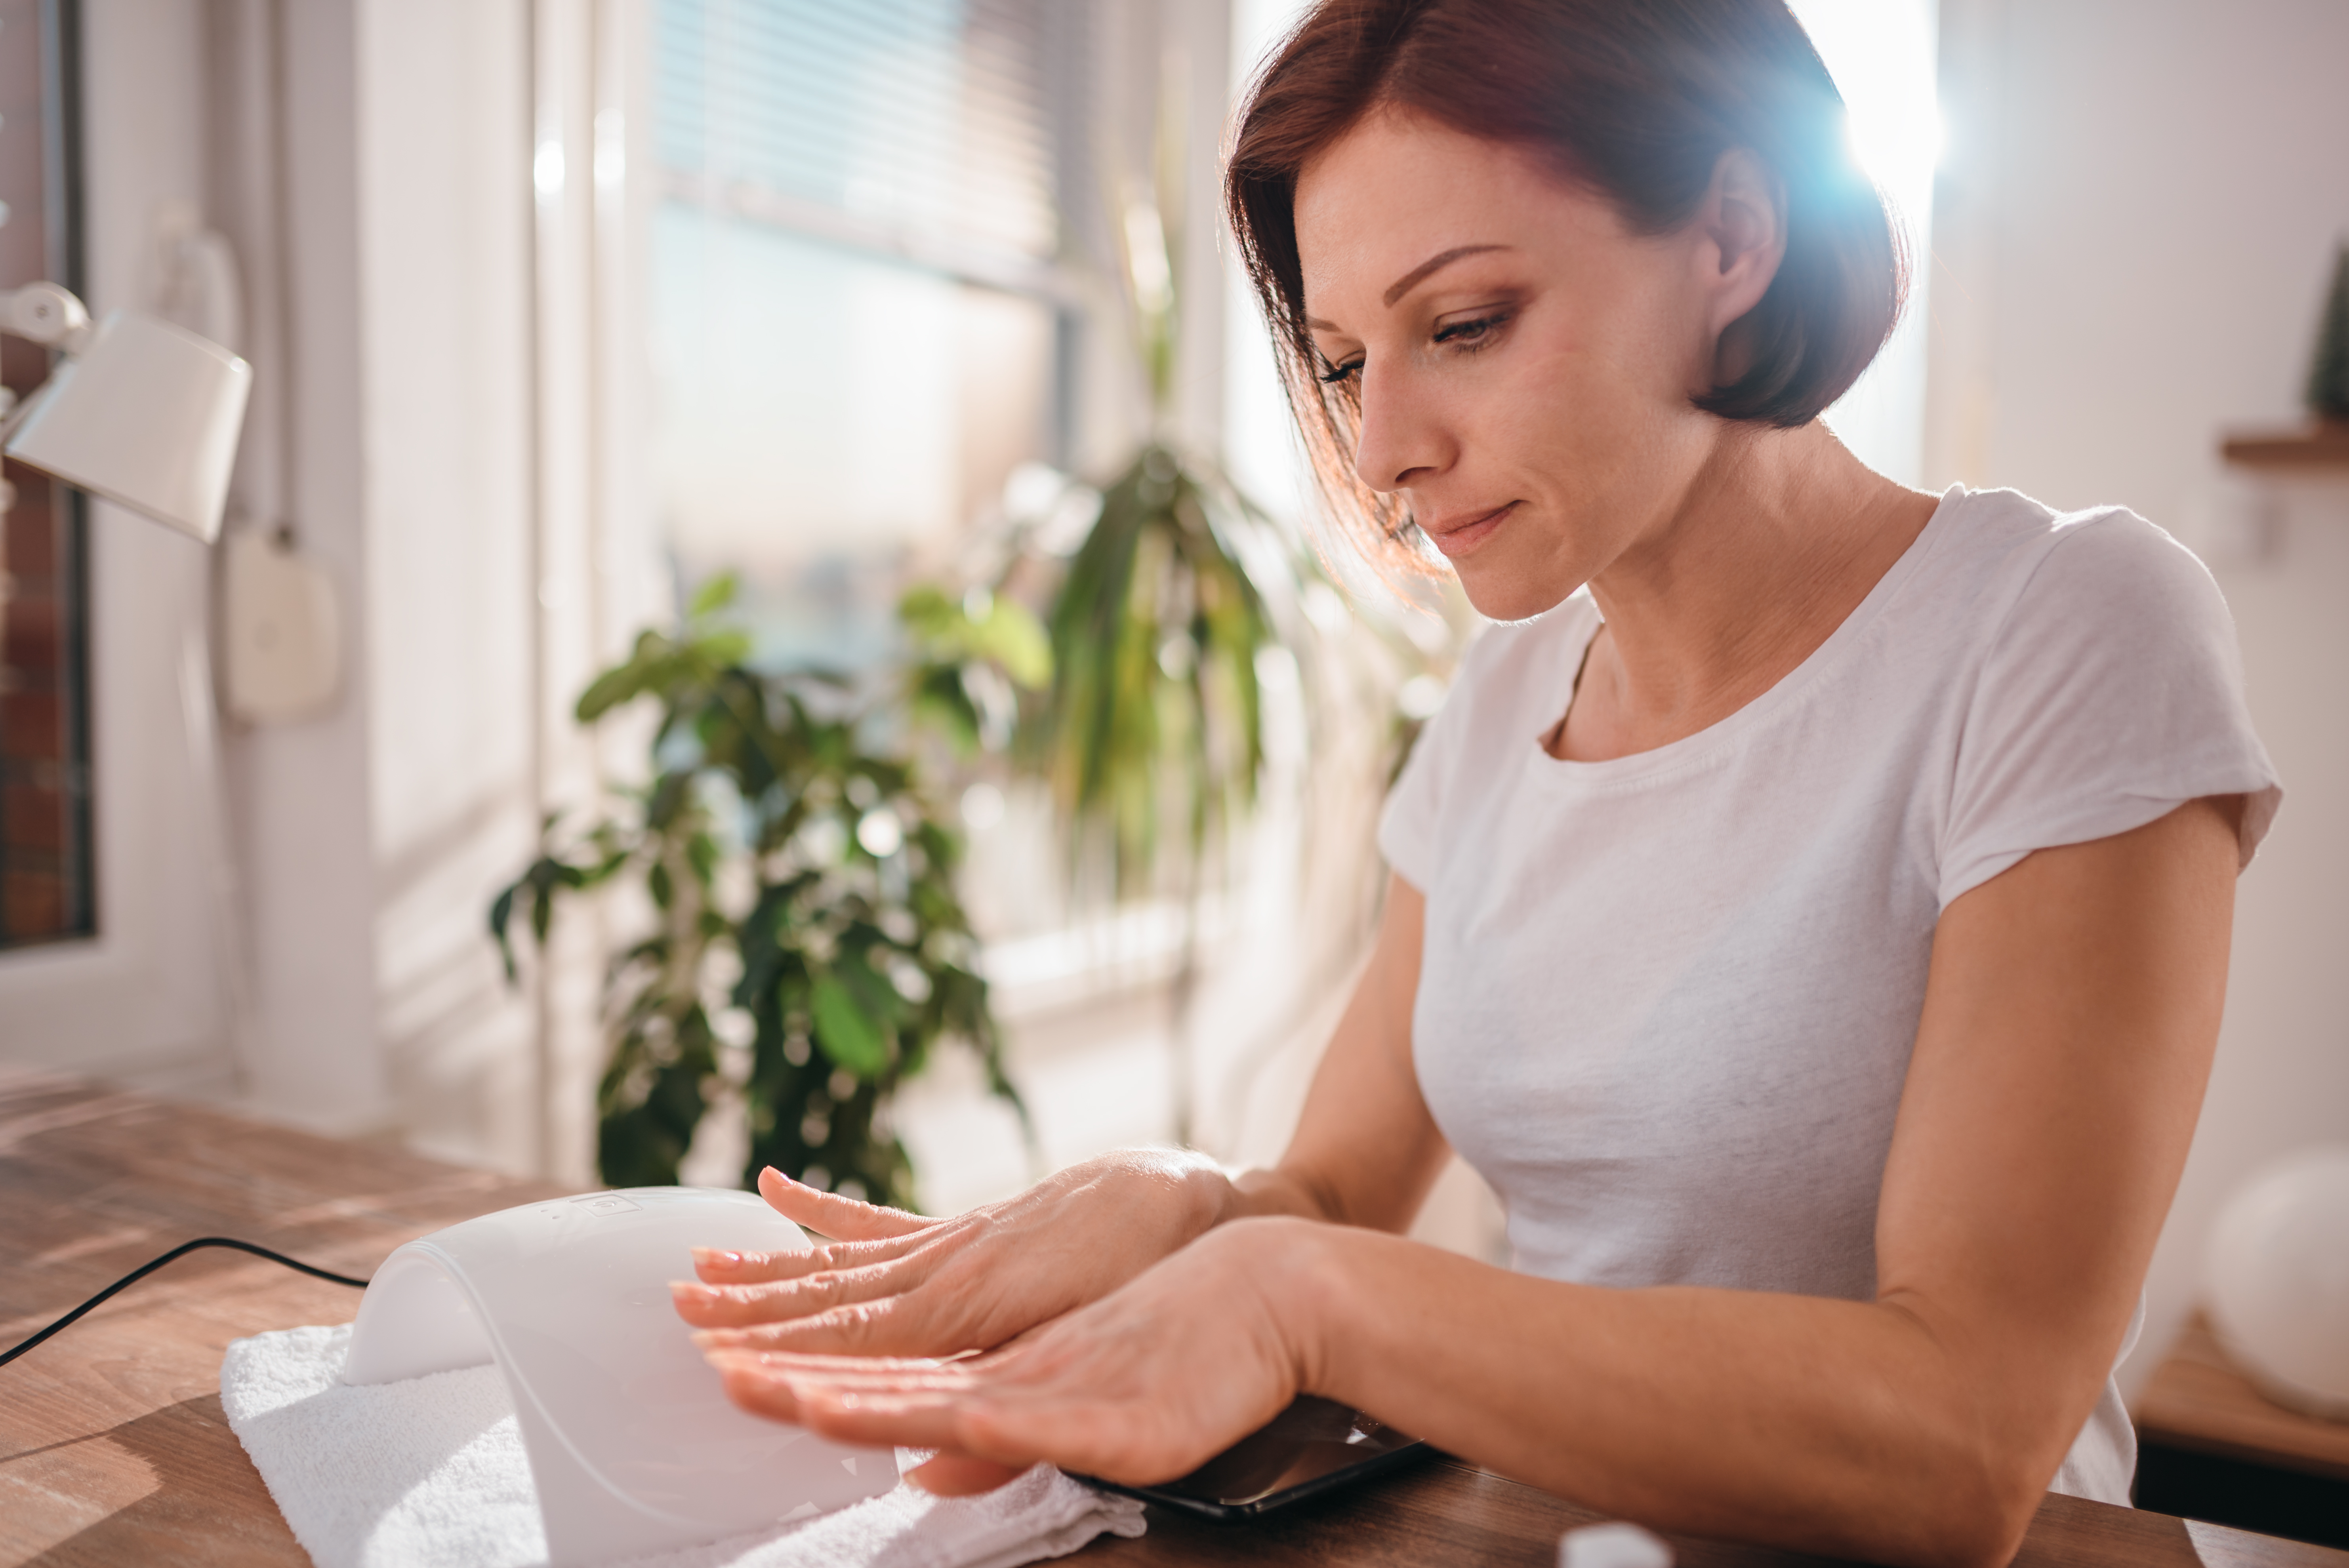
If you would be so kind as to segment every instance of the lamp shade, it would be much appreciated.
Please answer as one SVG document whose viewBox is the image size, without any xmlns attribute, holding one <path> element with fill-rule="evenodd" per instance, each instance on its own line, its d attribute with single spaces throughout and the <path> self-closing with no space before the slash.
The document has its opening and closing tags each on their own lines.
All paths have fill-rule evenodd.
<svg viewBox="0 0 2349 1568">
<path fill-rule="evenodd" d="M 5 449 L 10 457 L 209 542 L 217 536 L 251 381 L 251 368 L 243 359 L 201 336 L 153 317 L 117 310 L 102 320 L 85 350 L 65 360 L 35 396 Z"/>
</svg>

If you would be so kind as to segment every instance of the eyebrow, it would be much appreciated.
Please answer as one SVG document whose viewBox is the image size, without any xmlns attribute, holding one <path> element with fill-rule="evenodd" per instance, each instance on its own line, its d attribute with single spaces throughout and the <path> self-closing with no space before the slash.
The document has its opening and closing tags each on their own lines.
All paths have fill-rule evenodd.
<svg viewBox="0 0 2349 1568">
<path fill-rule="evenodd" d="M 1496 243 L 1481 243 L 1453 248 L 1430 258 L 1407 273 L 1385 291 L 1382 303 L 1390 308 L 1419 284 L 1436 272 L 1456 261 L 1470 255 L 1509 248 Z"/>
<path fill-rule="evenodd" d="M 1499 243 L 1479 243 L 1452 248 L 1429 258 L 1399 279 L 1386 290 L 1382 297 L 1382 304 L 1391 308 L 1421 283 L 1445 266 L 1471 255 L 1512 248 Z M 1309 316 L 1304 323 L 1308 327 L 1336 331 L 1334 324 Z"/>
</svg>

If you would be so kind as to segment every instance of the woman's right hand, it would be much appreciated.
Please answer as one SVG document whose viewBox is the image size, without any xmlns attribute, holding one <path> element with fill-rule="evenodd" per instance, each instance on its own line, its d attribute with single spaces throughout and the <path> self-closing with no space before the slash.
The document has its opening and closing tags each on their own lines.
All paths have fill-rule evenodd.
<svg viewBox="0 0 2349 1568">
<path fill-rule="evenodd" d="M 831 1242 L 808 1251 L 742 1254 L 697 1251 L 698 1281 L 674 1286 L 679 1315 L 710 1333 L 708 1348 L 924 1357 L 993 1348 L 1110 1294 L 1227 1218 L 1283 1215 L 1399 1232 L 1407 1228 L 1450 1152 L 1420 1093 L 1411 1054 L 1410 1025 L 1419 971 L 1425 904 L 1416 888 L 1392 878 L 1377 945 L 1319 1067 L 1295 1136 L 1280 1166 L 1228 1179 L 1202 1154 L 1164 1150 L 1119 1151 L 1072 1167 L 1009 1200 L 936 1221 L 829 1194 L 763 1171 L 759 1190 L 777 1212 Z"/>
<path fill-rule="evenodd" d="M 874 1206 L 796 1183 L 770 1168 L 760 1178 L 760 1191 L 772 1207 L 804 1229 L 833 1240 L 804 1252 L 740 1253 L 695 1249 L 698 1282 L 673 1284 L 678 1312 L 688 1323 L 714 1333 L 709 1344 L 760 1350 L 934 1357 L 993 1346 L 1109 1294 L 1230 1213 L 1236 1190 L 1204 1155 L 1150 1149 L 1111 1154 L 1070 1168 L 1010 1199 L 939 1221 Z"/>
</svg>

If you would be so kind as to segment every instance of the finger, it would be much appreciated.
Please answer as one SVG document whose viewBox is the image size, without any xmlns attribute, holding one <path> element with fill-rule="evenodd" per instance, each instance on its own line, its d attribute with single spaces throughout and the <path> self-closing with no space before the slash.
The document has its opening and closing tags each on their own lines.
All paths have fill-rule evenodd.
<svg viewBox="0 0 2349 1568">
<path fill-rule="evenodd" d="M 856 1357 L 784 1351 L 741 1352 L 767 1369 L 807 1377 L 919 1377 L 950 1371 L 952 1376 L 964 1378 L 969 1359 L 924 1357 Z M 723 1330 L 693 1335 L 697 1342 L 724 1338 Z"/>
<path fill-rule="evenodd" d="M 719 1374 L 733 1401 L 759 1414 L 805 1425 L 812 1404 L 833 1409 L 855 1408 L 861 1401 L 882 1399 L 895 1401 L 892 1413 L 903 1415 L 917 1408 L 926 1412 L 950 1408 L 968 1390 L 949 1387 L 922 1387 L 905 1380 L 875 1379 L 871 1387 L 847 1387 L 804 1375 L 791 1367 L 770 1365 L 768 1358 L 750 1353 L 716 1349 L 705 1357 Z M 938 1443 L 908 1440 L 905 1446 L 936 1448 Z"/>
<path fill-rule="evenodd" d="M 754 1365 L 769 1372 L 814 1378 L 828 1377 L 916 1377 L 943 1373 L 966 1380 L 972 1359 L 922 1357 L 848 1357 L 830 1355 L 754 1349 L 733 1342 L 738 1336 L 729 1331 L 695 1332 L 691 1339 L 712 1359 Z"/>
<path fill-rule="evenodd" d="M 821 1244 L 800 1249 L 761 1252 L 696 1247 L 690 1250 L 697 1275 L 705 1283 L 732 1284 L 758 1284 L 801 1277 L 830 1269 L 888 1261 L 902 1257 L 923 1246 L 930 1238 L 926 1232 L 873 1241 Z"/>
<path fill-rule="evenodd" d="M 925 1371 L 921 1363 L 870 1362 L 871 1375 L 842 1375 L 830 1358 L 720 1352 L 711 1356 L 737 1405 L 845 1442 L 936 1449 L 963 1461 L 919 1482 L 944 1496 L 989 1490 L 1042 1460 L 1132 1484 L 1147 1484 L 1189 1471 L 1220 1445 L 1200 1441 L 1199 1435 L 1162 1432 L 1129 1407 L 1089 1398 L 991 1398 L 951 1378 L 960 1366 Z"/>
<path fill-rule="evenodd" d="M 760 1367 L 754 1358 L 721 1352 L 711 1354 L 707 1359 L 719 1373 L 729 1400 L 751 1414 L 792 1424 L 801 1424 L 800 1406 L 788 1381 Z"/>
<path fill-rule="evenodd" d="M 831 1270 L 793 1280 L 746 1285 L 721 1285 L 683 1281 L 671 1282 L 672 1299 L 680 1315 L 697 1326 L 713 1328 L 741 1327 L 812 1315 L 846 1305 L 899 1295 L 923 1283 L 929 1272 L 924 1264 L 897 1263 Z"/>
<path fill-rule="evenodd" d="M 841 1241 L 874 1240 L 909 1234 L 936 1223 L 935 1220 L 874 1205 L 795 1182 L 771 1166 L 759 1176 L 759 1191 L 771 1206 L 796 1223 Z"/>
<path fill-rule="evenodd" d="M 841 1370 L 841 1358 L 752 1352 L 716 1346 L 704 1351 L 713 1365 L 750 1367 L 765 1376 L 785 1378 L 802 1397 L 811 1391 L 911 1397 L 933 1395 L 961 1398 L 974 1392 L 971 1380 L 949 1365 L 926 1359 L 874 1360 L 853 1363 L 854 1370 Z"/>
<path fill-rule="evenodd" d="M 879 1357 L 902 1356 L 947 1356 L 973 1348 L 968 1330 L 952 1319 L 942 1320 L 921 1305 L 908 1306 L 909 1297 L 896 1296 L 872 1302 L 848 1304 L 805 1316 L 740 1327 L 715 1326 L 706 1331 L 722 1336 L 712 1343 L 757 1351 L 791 1351 L 833 1356 Z"/>
<path fill-rule="evenodd" d="M 1026 1473 L 1021 1467 L 959 1453 L 943 1452 L 907 1473 L 907 1479 L 936 1496 L 959 1497 L 991 1491 Z"/>
<path fill-rule="evenodd" d="M 952 1449 L 1024 1470 L 1041 1456 L 1034 1453 L 991 1451 L 987 1445 L 973 1442 L 964 1420 L 964 1400 L 958 1394 L 930 1392 L 896 1394 L 838 1390 L 815 1385 L 790 1374 L 782 1377 L 797 1412 L 796 1423 L 834 1440 L 855 1444 Z"/>
<path fill-rule="evenodd" d="M 719 1351 L 709 1357 L 731 1401 L 751 1413 L 804 1427 L 818 1433 L 852 1442 L 939 1449 L 953 1445 L 955 1428 L 953 1400 L 941 1395 L 883 1396 L 818 1388 L 784 1370 L 766 1367 L 755 1357 Z"/>
</svg>

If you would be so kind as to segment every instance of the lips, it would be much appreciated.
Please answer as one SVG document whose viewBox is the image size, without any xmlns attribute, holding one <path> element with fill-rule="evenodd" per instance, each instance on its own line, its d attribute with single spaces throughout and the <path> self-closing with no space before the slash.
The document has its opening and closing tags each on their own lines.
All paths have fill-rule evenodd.
<svg viewBox="0 0 2349 1568">
<path fill-rule="evenodd" d="M 1515 500 L 1484 512 L 1455 514 L 1448 518 L 1422 520 L 1421 527 L 1446 558 L 1457 559 L 1477 549 L 1519 505 Z"/>
</svg>

